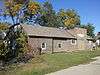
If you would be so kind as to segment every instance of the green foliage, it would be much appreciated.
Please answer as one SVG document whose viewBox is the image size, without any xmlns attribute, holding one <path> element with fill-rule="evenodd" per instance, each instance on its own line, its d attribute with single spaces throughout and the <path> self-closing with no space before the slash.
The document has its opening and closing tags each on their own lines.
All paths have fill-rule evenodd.
<svg viewBox="0 0 100 75">
<path fill-rule="evenodd" d="M 40 12 L 41 7 L 39 3 L 34 1 L 30 1 L 27 5 L 24 10 L 23 9 L 24 14 L 21 21 L 23 22 L 21 23 L 34 24 L 35 18 L 37 18 L 37 15 L 41 13 Z"/>
<path fill-rule="evenodd" d="M 73 28 L 77 26 L 80 26 L 81 23 L 81 21 L 80 21 L 80 17 L 76 10 L 73 9 L 67 9 L 67 10 L 61 9 L 59 10 L 59 12 L 57 13 L 55 12 L 55 10 L 53 9 L 53 7 L 51 3 L 49 3 L 49 1 L 44 2 L 41 6 L 38 2 L 35 1 L 32 1 L 32 0 L 11 0 L 11 2 L 8 1 L 5 1 L 6 2 L 5 5 L 6 5 L 7 10 L 10 10 L 8 12 L 12 18 L 14 24 L 16 24 L 17 22 L 28 23 L 28 24 L 34 24 L 34 23 L 37 23 L 40 24 L 41 26 L 47 26 L 47 27 L 67 27 L 68 29 Z M 88 29 L 88 35 L 93 36 L 93 34 L 90 33 L 94 33 L 92 32 L 94 30 L 90 29 L 90 32 L 89 29 L 87 28 Z M 15 20 L 15 16 L 17 17 L 16 20 L 19 20 L 19 21 L 16 21 L 16 23 L 15 23 L 14 19 Z M 19 13 L 19 12 L 23 12 L 23 13 Z M 8 7 L 9 7 L 9 8 Z M 7 12 L 6 13 L 7 13 Z M 92 30 L 92 31 L 91 30 Z"/>
<path fill-rule="evenodd" d="M 27 37 L 25 33 L 23 32 L 24 33 L 20 33 L 18 39 L 17 37 L 16 41 L 18 45 L 18 49 L 20 53 L 21 51 L 23 53 L 27 51 Z"/>
<path fill-rule="evenodd" d="M 16 24 L 17 20 L 18 22 L 19 17 L 19 13 L 22 6 L 23 5 L 19 3 L 15 3 L 17 2 L 13 0 L 7 0 L 9 1 L 4 1 L 5 3 L 5 8 L 7 8 L 3 11 L 6 11 L 3 13 L 7 16 L 10 16 L 12 20 L 13 24 Z M 18 18 L 15 18 L 16 17 Z M 15 19 L 16 19 L 16 20 L 15 21 Z"/>
<path fill-rule="evenodd" d="M 8 52 L 7 47 L 4 42 L 3 44 L 3 41 L 0 41 L 0 57 L 3 56 L 5 57 Z"/>
<path fill-rule="evenodd" d="M 27 37 L 25 33 L 23 31 L 20 25 L 20 27 L 17 27 L 17 29 L 12 29 L 14 28 L 12 25 L 12 28 L 11 26 L 7 32 L 6 38 L 2 40 L 0 40 L 0 60 L 5 60 L 8 61 L 13 59 L 17 57 L 21 54 L 23 54 L 28 50 L 27 47 Z M 2 58 L 3 56 L 3 59 Z"/>
<path fill-rule="evenodd" d="M 63 25 L 67 27 L 68 29 L 73 28 L 78 25 L 80 25 L 80 17 L 76 11 L 72 9 L 68 9 L 65 11 L 64 9 L 60 9 L 58 13 L 58 15 Z"/>
<path fill-rule="evenodd" d="M 80 27 L 88 29 L 87 30 L 87 35 L 93 37 L 95 36 L 94 32 L 95 28 L 93 25 L 94 24 L 88 23 L 85 25 L 81 25 Z"/>
<path fill-rule="evenodd" d="M 2 34 L 0 37 L 1 37 L 0 41 L 0 59 L 3 59 L 1 57 L 5 57 L 8 52 L 7 47 L 7 45 L 4 41 L 4 39 L 2 39 Z M 9 25 L 5 23 L 1 23 L 0 21 L 0 31 L 2 32 L 8 29 L 9 27 Z"/>
<path fill-rule="evenodd" d="M 24 20 L 27 21 L 24 19 L 31 19 L 31 17 L 38 13 L 40 9 L 40 6 L 38 2 L 30 0 L 7 0 L 9 1 L 4 1 L 5 3 L 5 8 L 6 8 L 4 13 L 6 16 L 10 16 L 12 19 L 13 24 L 18 24 L 16 23 L 23 22 Z"/>
<path fill-rule="evenodd" d="M 7 30 L 9 26 L 10 25 L 5 24 L 7 23 L 1 23 L 0 21 L 0 30 Z"/>
<path fill-rule="evenodd" d="M 43 5 L 42 9 L 41 10 L 41 16 L 36 19 L 36 20 L 41 26 L 54 27 L 59 27 L 60 26 L 59 21 L 60 20 L 57 20 L 58 17 L 53 9 L 52 4 L 48 2 L 45 2 Z"/>
</svg>

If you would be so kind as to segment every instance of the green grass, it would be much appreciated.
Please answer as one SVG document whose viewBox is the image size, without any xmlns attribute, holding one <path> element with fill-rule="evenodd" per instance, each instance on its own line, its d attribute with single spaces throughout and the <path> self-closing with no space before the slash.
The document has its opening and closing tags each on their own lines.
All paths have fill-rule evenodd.
<svg viewBox="0 0 100 75">
<path fill-rule="evenodd" d="M 30 61 L 28 61 L 30 62 L 21 66 L 17 66 L 16 69 L 14 64 L 14 67 L 12 69 L 2 72 L 0 72 L 0 75 L 42 75 L 52 72 L 63 69 L 73 66 L 75 66 L 81 64 L 85 64 L 90 62 L 94 60 L 90 59 L 97 56 L 100 56 L 100 50 L 98 49 L 99 50 L 91 51 L 81 51 L 77 52 L 65 53 L 60 53 L 48 54 L 44 54 L 38 57 L 34 58 Z"/>
</svg>

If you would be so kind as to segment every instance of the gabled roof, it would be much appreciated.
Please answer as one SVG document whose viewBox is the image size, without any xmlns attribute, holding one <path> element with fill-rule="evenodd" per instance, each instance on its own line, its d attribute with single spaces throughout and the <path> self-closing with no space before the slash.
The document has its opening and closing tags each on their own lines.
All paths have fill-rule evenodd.
<svg viewBox="0 0 100 75">
<path fill-rule="evenodd" d="M 75 28 L 67 30 L 69 32 L 76 37 L 77 37 L 77 34 L 84 34 L 84 31 L 88 31 L 84 28 L 76 27 Z"/>
<path fill-rule="evenodd" d="M 47 27 L 39 26 L 25 25 L 26 24 L 22 25 L 22 26 L 24 30 L 27 34 L 29 36 L 36 36 L 45 37 L 49 37 L 62 38 L 75 38 L 75 36 L 71 35 L 67 30 L 58 28 Z"/>
<path fill-rule="evenodd" d="M 86 38 L 87 40 L 93 40 L 94 38 L 91 37 L 92 37 L 87 35 L 87 29 L 84 28 L 77 28 L 77 27 L 73 29 L 71 29 L 67 31 L 70 32 L 72 35 L 74 35 L 76 38 L 79 33 L 79 30 L 81 30 L 80 34 L 84 34 L 84 37 L 83 38 Z M 86 31 L 86 33 L 83 32 Z M 78 33 L 77 33 L 78 32 Z M 81 37 L 82 38 L 82 37 Z"/>
</svg>

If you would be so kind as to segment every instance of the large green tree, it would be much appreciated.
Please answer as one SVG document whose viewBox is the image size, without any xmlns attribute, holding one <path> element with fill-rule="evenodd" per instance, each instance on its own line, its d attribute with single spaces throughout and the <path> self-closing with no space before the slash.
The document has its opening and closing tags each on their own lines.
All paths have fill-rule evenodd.
<svg viewBox="0 0 100 75">
<path fill-rule="evenodd" d="M 80 27 L 88 29 L 87 30 L 87 35 L 93 37 L 95 36 L 94 32 L 95 28 L 92 23 L 88 23 L 85 25 L 81 25 Z"/>
<path fill-rule="evenodd" d="M 36 20 L 36 22 L 40 24 L 41 26 L 54 27 L 59 27 L 60 25 L 58 19 L 57 21 L 58 16 L 56 14 L 55 10 L 53 10 L 53 7 L 51 3 L 49 2 L 44 2 L 44 3 L 41 9 L 41 14 L 40 15 Z"/>
</svg>

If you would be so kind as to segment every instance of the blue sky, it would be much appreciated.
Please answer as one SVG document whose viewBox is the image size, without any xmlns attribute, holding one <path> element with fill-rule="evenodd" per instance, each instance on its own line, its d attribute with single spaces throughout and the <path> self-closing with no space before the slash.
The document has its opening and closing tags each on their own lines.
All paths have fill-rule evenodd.
<svg viewBox="0 0 100 75">
<path fill-rule="evenodd" d="M 81 17 L 81 23 L 84 24 L 89 23 L 87 22 L 93 23 L 96 28 L 95 27 L 95 32 L 99 32 L 100 30 L 100 0 L 52 0 L 51 3 L 52 3 L 55 10 L 57 11 L 62 8 L 66 9 L 71 8 L 76 9 L 74 10 L 78 10 L 77 11 Z M 41 2 L 46 1 L 44 0 L 37 0 Z"/>
<path fill-rule="evenodd" d="M 93 23 L 96 28 L 95 27 L 95 32 L 99 32 L 100 30 L 100 0 L 51 0 L 51 4 L 52 3 L 55 10 L 57 11 L 62 8 L 65 9 L 72 8 L 76 10 L 77 10 L 77 11 L 81 17 L 81 23 L 84 24 L 89 23 L 87 22 Z M 39 0 L 37 1 L 43 2 L 46 0 Z M 0 2 L 0 7 L 2 5 Z"/>
</svg>

